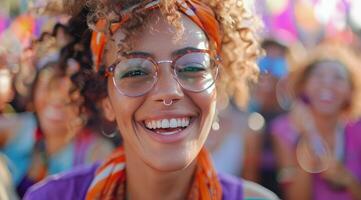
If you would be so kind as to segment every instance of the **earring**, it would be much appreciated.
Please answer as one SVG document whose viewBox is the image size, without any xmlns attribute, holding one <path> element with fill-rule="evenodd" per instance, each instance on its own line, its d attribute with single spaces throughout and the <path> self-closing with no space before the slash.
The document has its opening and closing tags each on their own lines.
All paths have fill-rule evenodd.
<svg viewBox="0 0 361 200">
<path fill-rule="evenodd" d="M 110 138 L 110 139 L 115 137 L 117 133 L 117 131 L 114 131 L 110 133 L 105 133 L 105 132 L 102 128 L 101 131 L 102 135 L 103 135 L 108 138 Z"/>
<path fill-rule="evenodd" d="M 173 104 L 173 100 L 172 99 L 168 100 L 165 100 L 164 98 L 163 103 L 165 106 L 169 106 Z"/>
<path fill-rule="evenodd" d="M 219 120 L 217 115 L 216 115 L 214 120 L 212 124 L 212 127 L 211 127 L 213 131 L 218 131 L 220 129 L 220 125 Z"/>
<path fill-rule="evenodd" d="M 104 125 L 105 124 L 101 123 L 100 132 L 101 130 L 102 135 L 106 137 L 112 139 L 110 138 L 114 138 L 117 135 L 118 131 L 115 125 L 115 129 L 114 127 L 112 131 L 105 131 L 104 129 Z M 110 128 L 111 124 L 112 123 L 107 122 L 105 127 L 108 129 Z"/>
</svg>

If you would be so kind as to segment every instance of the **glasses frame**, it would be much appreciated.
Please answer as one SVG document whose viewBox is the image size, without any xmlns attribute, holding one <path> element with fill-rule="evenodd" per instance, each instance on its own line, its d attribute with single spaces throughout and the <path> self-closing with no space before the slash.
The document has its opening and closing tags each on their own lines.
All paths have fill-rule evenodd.
<svg viewBox="0 0 361 200">
<path fill-rule="evenodd" d="M 119 62 L 115 62 L 115 63 L 106 68 L 106 76 L 108 77 L 112 77 L 112 81 L 114 85 L 119 93 L 125 96 L 132 97 L 137 97 L 145 95 L 147 93 L 152 90 L 158 81 L 159 65 L 160 64 L 169 63 L 171 64 L 172 72 L 173 77 L 182 88 L 186 90 L 191 92 L 198 93 L 202 92 L 214 85 L 218 77 L 219 71 L 219 66 L 221 62 L 221 59 L 219 55 L 212 53 L 212 51 L 207 49 L 194 49 L 190 50 L 186 50 L 184 54 L 180 54 L 176 56 L 171 60 L 163 60 L 157 61 L 153 58 L 149 56 L 136 55 L 132 55 L 126 52 L 121 56 L 128 59 L 133 58 L 141 58 L 146 59 L 152 63 L 155 67 L 154 82 L 153 82 L 151 87 L 144 92 L 140 94 L 136 95 L 130 95 L 123 92 L 118 87 L 115 80 L 114 75 L 115 70 Z M 186 55 L 193 53 L 205 53 L 210 55 L 211 60 L 212 64 L 211 68 L 215 67 L 214 68 L 215 72 L 215 77 L 214 82 L 205 88 L 200 90 L 192 90 L 188 89 L 182 85 L 182 84 L 178 79 L 177 75 L 176 74 L 176 67 L 173 65 L 175 64 L 177 60 Z"/>
</svg>

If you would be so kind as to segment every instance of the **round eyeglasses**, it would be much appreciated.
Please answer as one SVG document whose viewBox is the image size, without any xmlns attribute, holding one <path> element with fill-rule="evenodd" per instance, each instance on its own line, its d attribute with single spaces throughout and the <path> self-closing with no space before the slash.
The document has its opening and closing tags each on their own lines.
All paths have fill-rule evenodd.
<svg viewBox="0 0 361 200">
<path fill-rule="evenodd" d="M 113 82 L 118 91 L 123 95 L 131 97 L 135 97 L 144 95 L 152 89 L 158 80 L 159 68 L 159 64 L 170 63 L 172 69 L 172 75 L 182 88 L 189 91 L 198 93 L 210 88 L 216 81 L 218 74 L 218 67 L 220 60 L 218 56 L 214 59 L 211 55 L 209 50 L 189 50 L 182 54 L 175 56 L 173 60 L 168 60 L 156 61 L 149 55 L 145 55 L 141 53 L 124 53 L 121 61 L 108 67 L 106 71 L 108 75 L 112 76 Z"/>
</svg>

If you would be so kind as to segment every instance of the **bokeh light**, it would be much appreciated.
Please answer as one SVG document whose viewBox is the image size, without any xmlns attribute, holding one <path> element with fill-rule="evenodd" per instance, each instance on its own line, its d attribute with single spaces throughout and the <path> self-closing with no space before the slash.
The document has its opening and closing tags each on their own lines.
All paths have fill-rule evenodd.
<svg viewBox="0 0 361 200">
<path fill-rule="evenodd" d="M 327 170 L 329 167 L 332 156 L 329 147 L 322 138 L 316 135 L 307 135 L 309 136 L 304 136 L 299 139 L 296 149 L 296 156 L 300 167 L 305 171 L 309 173 L 320 173 Z"/>
<path fill-rule="evenodd" d="M 265 124 L 265 120 L 263 116 L 260 113 L 254 112 L 250 114 L 248 118 L 248 125 L 250 129 L 254 131 L 259 131 L 263 129 L 261 128 L 263 128 Z"/>
<path fill-rule="evenodd" d="M 268 8 L 272 14 L 277 15 L 282 14 L 280 13 L 284 12 L 288 5 L 288 0 L 266 0 L 266 3 Z"/>
</svg>

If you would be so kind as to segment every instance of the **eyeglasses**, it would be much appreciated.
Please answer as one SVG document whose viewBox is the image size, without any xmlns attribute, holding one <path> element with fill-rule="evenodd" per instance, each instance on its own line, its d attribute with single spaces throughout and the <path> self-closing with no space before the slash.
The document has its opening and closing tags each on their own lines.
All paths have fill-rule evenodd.
<svg viewBox="0 0 361 200">
<path fill-rule="evenodd" d="M 144 95 L 152 89 L 158 80 L 159 68 L 159 64 L 170 63 L 171 65 L 173 78 L 178 82 L 180 86 L 186 90 L 197 93 L 206 90 L 214 84 L 218 75 L 218 67 L 220 60 L 218 56 L 212 58 L 209 50 L 187 50 L 184 54 L 176 56 L 173 60 L 169 60 L 155 61 L 150 55 L 132 54 L 124 53 L 121 61 L 108 67 L 106 73 L 111 76 L 112 76 L 113 82 L 119 92 L 123 95 L 131 97 L 135 97 Z"/>
</svg>

